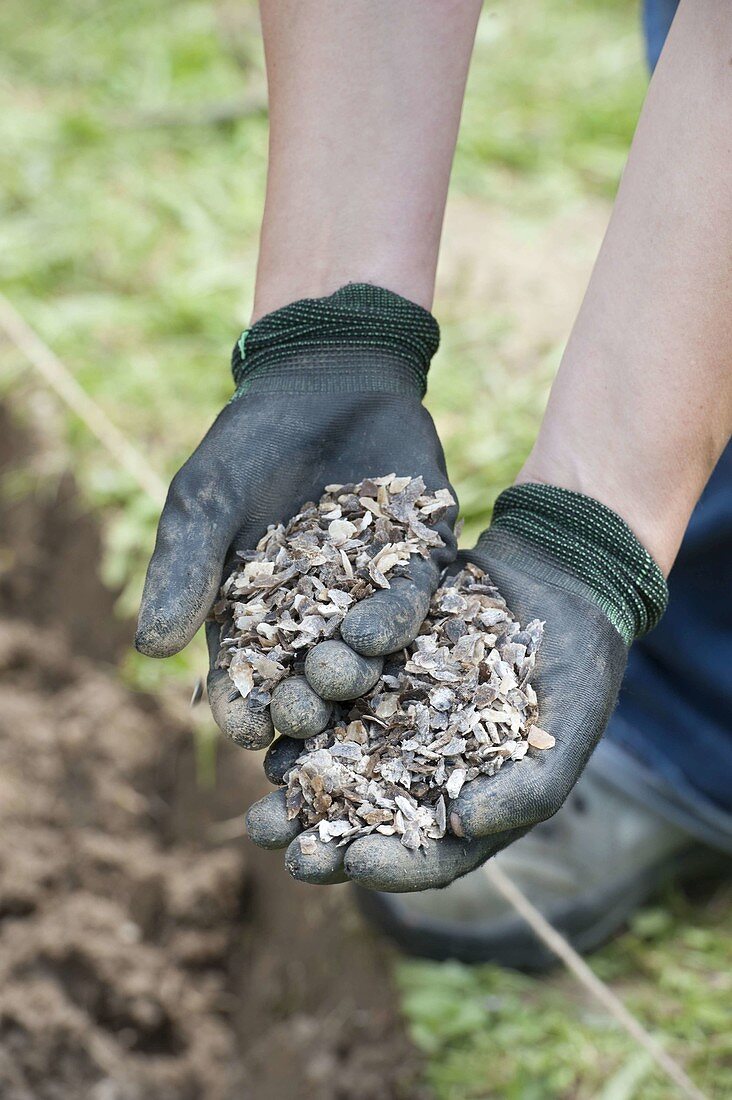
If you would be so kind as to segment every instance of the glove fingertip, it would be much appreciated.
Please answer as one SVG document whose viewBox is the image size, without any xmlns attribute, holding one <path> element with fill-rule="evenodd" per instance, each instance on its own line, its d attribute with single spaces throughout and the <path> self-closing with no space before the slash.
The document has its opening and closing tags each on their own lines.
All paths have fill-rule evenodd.
<svg viewBox="0 0 732 1100">
<path fill-rule="evenodd" d="M 280 849 L 288 846 L 301 830 L 299 821 L 288 819 L 284 791 L 277 791 L 269 794 L 250 806 L 245 816 L 248 836 L 258 847 L 269 849 Z"/>
<path fill-rule="evenodd" d="M 265 749 L 274 739 L 274 728 L 268 708 L 252 709 L 248 700 L 238 695 L 232 699 L 231 695 L 235 689 L 227 672 L 223 670 L 212 670 L 207 677 L 207 691 L 210 709 L 215 722 L 223 733 L 238 746 L 251 750 Z"/>
<path fill-rule="evenodd" d="M 552 815 L 560 807 L 558 778 L 546 774 L 544 761 L 529 756 L 519 762 L 508 763 L 493 777 L 478 777 L 464 787 L 459 796 L 450 804 L 449 813 L 451 828 L 458 836 L 470 839 L 488 838 L 504 831 L 531 825 Z"/>
<path fill-rule="evenodd" d="M 165 658 L 173 656 L 182 650 L 191 639 L 186 632 L 171 631 L 170 627 L 156 619 L 151 622 L 143 621 L 141 616 L 139 621 L 134 640 L 134 648 L 143 655 L 154 658 Z"/>
<path fill-rule="evenodd" d="M 392 580 L 389 588 L 378 592 L 359 603 L 348 612 L 341 626 L 341 635 L 344 641 L 359 654 L 369 657 L 380 656 L 395 652 L 407 645 L 416 637 L 429 610 L 430 598 L 437 583 L 438 573 L 434 562 L 422 560 L 411 565 L 409 576 L 397 577 Z"/>
<path fill-rule="evenodd" d="M 345 869 L 349 879 L 368 889 L 390 892 L 409 892 L 427 887 L 420 885 L 425 862 L 425 853 L 411 851 L 403 846 L 398 838 L 372 835 L 358 839 L 350 845 L 345 858 Z"/>
<path fill-rule="evenodd" d="M 416 892 L 443 887 L 472 870 L 494 852 L 494 838 L 470 841 L 448 836 L 431 844 L 428 848 L 415 851 L 406 848 L 396 836 L 386 837 L 371 835 L 352 842 L 346 854 L 345 869 L 350 879 L 365 888 L 394 893 Z"/>
<path fill-rule="evenodd" d="M 160 570 L 154 558 L 150 565 L 142 597 L 134 643 L 137 650 L 144 655 L 159 658 L 173 656 L 187 646 L 205 621 L 218 590 L 218 579 L 211 576 L 193 592 L 190 587 L 173 586 L 169 578 L 165 583 L 160 582 Z"/>
<path fill-rule="evenodd" d="M 326 641 L 318 644 L 307 655 L 304 667 L 305 675 L 310 686 L 321 699 L 333 701 L 345 701 L 355 699 L 369 691 L 376 683 L 382 671 L 383 663 L 380 658 L 368 658 L 361 656 L 341 641 Z"/>
<path fill-rule="evenodd" d="M 268 780 L 275 786 L 280 786 L 284 783 L 286 775 L 304 749 L 302 742 L 286 736 L 280 736 L 270 744 L 265 755 L 263 763 L 263 769 Z"/>
<path fill-rule="evenodd" d="M 297 880 L 314 885 L 330 885 L 345 882 L 347 877 L 344 871 L 344 849 L 338 847 L 333 843 L 325 843 L 320 841 L 316 832 L 311 830 L 301 834 L 289 845 L 285 858 L 285 866 L 291 876 Z"/>
<path fill-rule="evenodd" d="M 327 726 L 333 707 L 316 693 L 304 677 L 292 676 L 278 683 L 273 693 L 270 707 L 271 717 L 277 731 L 291 738 L 306 739 L 319 733 Z"/>
</svg>

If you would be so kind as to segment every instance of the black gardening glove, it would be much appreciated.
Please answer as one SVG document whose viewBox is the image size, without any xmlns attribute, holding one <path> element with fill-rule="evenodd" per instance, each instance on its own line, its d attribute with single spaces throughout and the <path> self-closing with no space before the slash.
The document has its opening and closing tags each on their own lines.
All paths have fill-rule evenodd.
<svg viewBox="0 0 732 1100">
<path fill-rule="evenodd" d="M 433 843 L 426 851 L 411 852 L 395 837 L 372 835 L 355 840 L 345 850 L 317 842 L 315 852 L 304 856 L 294 835 L 298 824 L 286 821 L 282 791 L 275 792 L 251 807 L 248 817 L 251 837 L 268 847 L 289 845 L 285 863 L 295 877 L 312 882 L 334 882 L 349 878 L 368 888 L 399 892 L 441 887 L 470 871 L 533 827 L 557 812 L 575 784 L 605 728 L 617 698 L 631 641 L 656 625 L 665 607 L 668 592 L 661 572 L 621 518 L 588 496 L 549 486 L 526 484 L 505 491 L 496 502 L 493 522 L 472 551 L 460 554 L 451 572 L 471 561 L 487 572 L 523 626 L 536 617 L 546 623 L 532 682 L 539 698 L 539 725 L 557 739 L 553 750 L 529 753 L 522 761 L 506 764 L 492 777 L 480 777 L 466 785 L 447 810 L 453 834 Z M 280 780 L 299 748 L 285 737 L 270 748 L 266 768 L 273 782 Z"/>
<path fill-rule="evenodd" d="M 233 566 L 237 550 L 252 549 L 269 525 L 287 521 L 308 501 L 317 501 L 329 483 L 350 483 L 391 473 L 423 478 L 427 491 L 449 488 L 442 449 L 431 418 L 422 405 L 428 367 L 439 341 L 438 325 L 426 310 L 396 295 L 373 286 L 350 284 L 329 297 L 296 302 L 259 320 L 234 349 L 234 369 L 237 391 L 196 450 L 173 479 L 159 525 L 156 545 L 147 573 L 135 645 L 148 656 L 165 657 L 184 648 L 208 616 L 225 572 Z M 318 663 L 319 685 L 330 698 L 353 698 L 360 694 L 382 655 L 400 648 L 416 636 L 442 568 L 455 558 L 454 522 L 457 508 L 449 508 L 436 527 L 444 543 L 426 560 L 413 558 L 409 578 L 394 579 L 390 588 L 355 606 L 342 623 L 342 636 L 368 659 L 361 658 L 346 645 L 329 643 Z M 273 737 L 269 707 L 258 707 L 237 693 L 226 671 L 214 668 L 219 646 L 219 626 L 207 623 L 211 669 L 208 679 L 209 702 L 216 722 L 235 742 L 249 748 L 264 748 Z M 279 728 L 302 736 L 322 727 L 322 703 L 302 677 L 282 682 L 278 690 L 287 693 Z"/>
</svg>

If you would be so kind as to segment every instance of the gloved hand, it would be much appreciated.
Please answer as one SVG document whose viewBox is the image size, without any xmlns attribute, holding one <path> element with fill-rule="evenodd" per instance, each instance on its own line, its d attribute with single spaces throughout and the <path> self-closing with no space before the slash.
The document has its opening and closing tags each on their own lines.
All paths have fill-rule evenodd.
<svg viewBox="0 0 732 1100">
<path fill-rule="evenodd" d="M 402 892 L 441 887 L 470 871 L 561 808 L 605 728 L 620 688 L 630 642 L 656 625 L 667 603 L 667 585 L 658 567 L 621 518 L 600 503 L 578 493 L 543 485 L 525 484 L 508 489 L 497 500 L 492 524 L 472 551 L 460 554 L 451 572 L 471 561 L 487 572 L 522 625 L 537 617 L 546 623 L 533 680 L 539 703 L 539 725 L 556 738 L 555 748 L 506 765 L 493 777 L 480 777 L 467 784 L 447 809 L 453 832 L 424 851 L 410 852 L 397 838 L 370 834 L 343 848 L 317 841 L 315 854 L 303 855 L 297 838 L 298 823 L 286 821 L 283 791 L 274 792 L 250 808 L 248 822 L 251 839 L 267 847 L 289 847 L 285 858 L 288 869 L 297 879 L 324 884 L 350 878 L 366 888 Z M 284 737 L 272 744 L 264 767 L 272 781 L 279 782 L 299 751 L 297 744 Z"/>
<path fill-rule="evenodd" d="M 439 341 L 438 325 L 426 310 L 390 292 L 368 285 L 350 284 L 329 297 L 296 302 L 259 320 L 235 349 L 233 364 L 237 390 L 197 449 L 173 479 L 159 525 L 155 549 L 147 573 L 135 645 L 148 656 L 165 657 L 182 650 L 205 620 L 216 598 L 224 572 L 234 564 L 236 551 L 253 547 L 269 525 L 288 520 L 307 500 L 317 500 L 327 484 L 353 482 L 390 473 L 422 477 L 429 491 L 449 487 L 442 449 L 431 418 L 422 405 L 428 367 Z M 398 649 L 416 636 L 442 568 L 455 557 L 454 507 L 435 526 L 445 543 L 426 560 L 413 558 L 410 575 L 353 608 L 342 624 L 342 636 L 370 659 Z M 208 695 L 215 721 L 235 742 L 249 748 L 264 748 L 274 736 L 269 708 L 256 709 L 236 692 L 227 672 L 214 667 L 219 647 L 219 626 L 207 623 L 210 664 Z M 346 646 L 331 646 L 324 651 L 319 683 L 331 698 L 354 698 L 363 691 L 363 661 Z M 322 703 L 302 677 L 279 685 L 287 700 L 282 727 L 303 737 L 322 714 Z"/>
</svg>

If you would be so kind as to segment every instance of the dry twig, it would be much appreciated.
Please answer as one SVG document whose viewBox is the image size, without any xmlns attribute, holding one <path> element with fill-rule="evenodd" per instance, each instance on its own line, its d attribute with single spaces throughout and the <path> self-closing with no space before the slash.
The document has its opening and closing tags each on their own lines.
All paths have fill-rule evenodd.
<svg viewBox="0 0 732 1100">
<path fill-rule="evenodd" d="M 32 364 L 67 406 L 84 424 L 116 461 L 157 505 L 163 507 L 167 493 L 165 483 L 151 468 L 149 462 L 131 443 L 79 384 L 69 370 L 54 352 L 30 326 L 4 295 L 0 292 L 0 326 L 7 336 Z"/>
<path fill-rule="evenodd" d="M 606 984 L 594 972 L 563 936 L 553 927 L 513 881 L 502 870 L 494 860 L 483 865 L 482 870 L 495 888 L 529 925 L 536 936 L 560 960 L 579 982 L 647 1053 L 662 1071 L 677 1087 L 682 1095 L 692 1100 L 710 1100 L 707 1096 L 696 1086 L 683 1069 L 665 1050 Z"/>
</svg>

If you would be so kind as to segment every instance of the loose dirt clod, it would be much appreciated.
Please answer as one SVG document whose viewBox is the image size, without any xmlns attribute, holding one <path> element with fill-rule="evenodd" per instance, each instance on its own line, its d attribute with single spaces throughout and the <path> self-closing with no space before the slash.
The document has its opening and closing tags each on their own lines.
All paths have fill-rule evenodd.
<svg viewBox="0 0 732 1100">
<path fill-rule="evenodd" d="M 447 802 L 478 775 L 493 776 L 506 761 L 520 761 L 530 749 L 542 751 L 553 747 L 554 738 L 536 725 L 539 705 L 530 679 L 545 624 L 535 619 L 523 629 L 486 573 L 471 563 L 444 583 L 432 597 L 428 618 L 414 644 L 390 658 L 374 687 L 358 701 L 336 706 L 328 729 L 304 741 L 304 750 L 285 777 L 289 818 L 299 817 L 305 827 L 317 826 L 320 841 L 342 844 L 371 832 L 399 836 L 404 845 L 417 850 L 448 832 Z M 306 655 L 319 641 L 336 638 L 348 608 L 405 573 L 412 554 L 426 555 L 443 540 L 429 525 L 454 503 L 447 489 L 428 495 L 422 480 L 389 475 L 352 485 L 329 486 L 318 504 L 308 503 L 288 524 L 272 527 L 226 582 L 214 614 L 224 627 L 218 665 L 226 667 L 237 689 L 255 708 L 266 706 L 278 681 L 299 670 Z M 313 838 L 302 837 L 304 854 Z"/>
<path fill-rule="evenodd" d="M 114 622 L 112 600 L 97 577 L 99 536 L 68 481 L 60 493 L 0 497 L 0 527 L 12 570 L 0 574 L 0 983 L 0 1097 L 4 1100 L 267 1100 L 294 1095 L 301 1100 L 381 1100 L 383 1096 L 422 1098 L 423 1061 L 405 1035 L 388 953 L 376 937 L 366 935 L 345 888 L 325 892 L 293 882 L 264 851 L 213 838 L 216 826 L 265 793 L 266 782 L 253 759 L 222 740 L 214 785 L 199 782 L 190 720 L 172 692 L 159 699 L 122 686 L 112 667 L 128 646 L 132 624 Z M 20 468 L 43 450 L 25 424 L 18 431 L 0 406 L 0 468 Z M 304 905 L 308 919 L 292 921 L 293 912 Z M 328 927 L 328 950 L 322 950 L 322 928 Z"/>
</svg>

